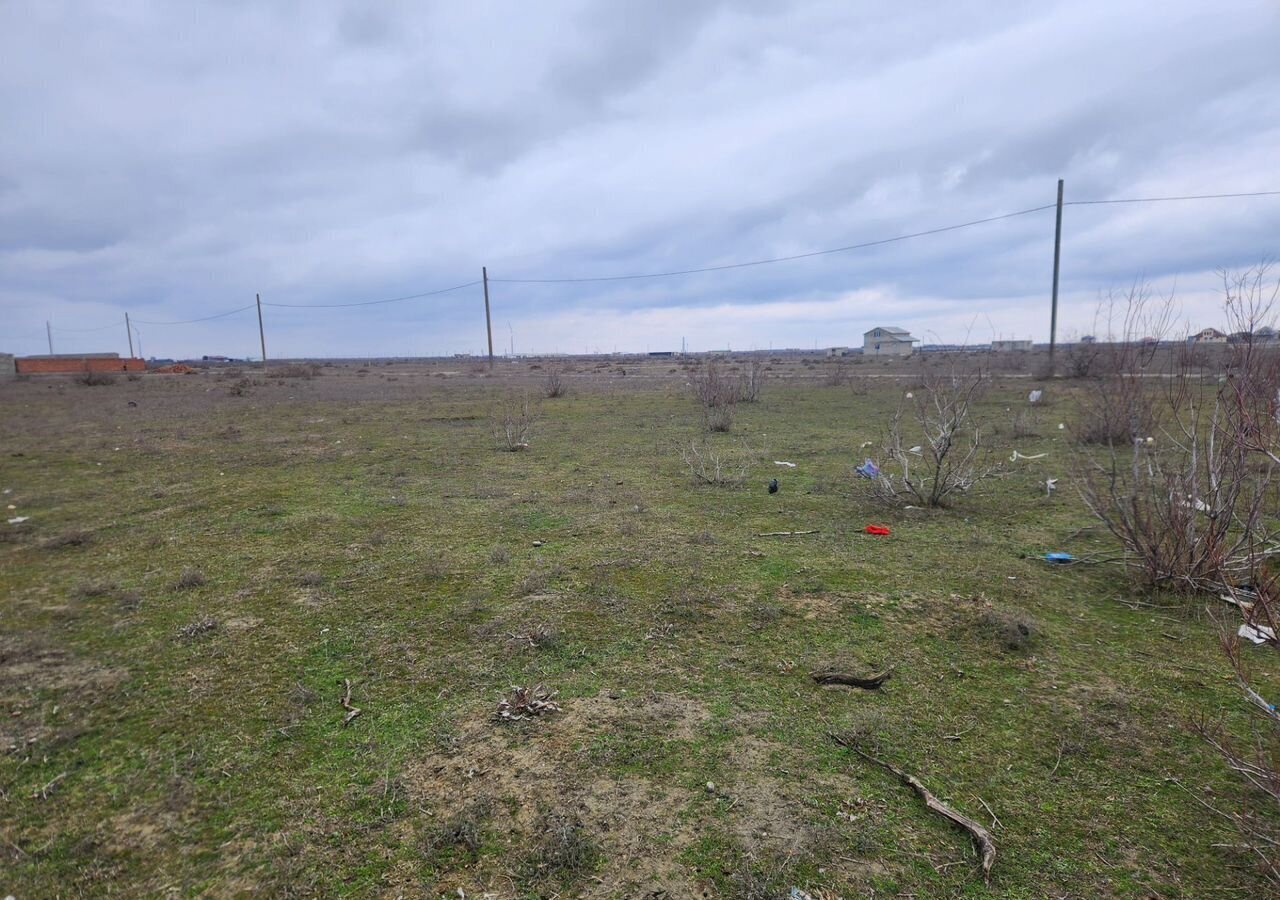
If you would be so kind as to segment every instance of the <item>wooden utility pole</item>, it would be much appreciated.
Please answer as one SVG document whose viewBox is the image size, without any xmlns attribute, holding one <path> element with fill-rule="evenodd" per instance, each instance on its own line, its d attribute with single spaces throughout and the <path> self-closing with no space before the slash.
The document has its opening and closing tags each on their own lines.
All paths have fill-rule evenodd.
<svg viewBox="0 0 1280 900">
<path fill-rule="evenodd" d="M 486 324 L 488 343 L 488 358 L 490 371 L 493 369 L 494 363 L 493 343 L 491 322 L 487 267 L 482 267 L 482 275 L 486 320 Z"/>
<path fill-rule="evenodd" d="M 267 359 L 265 347 L 265 336 L 264 332 L 260 294 L 255 294 L 260 334 L 260 338 L 263 370 L 265 371 L 267 367 Z"/>
<path fill-rule="evenodd" d="M 53 346 L 51 328 L 50 322 L 47 319 L 46 323 L 46 327 L 49 351 L 49 355 L 53 356 Z"/>
<path fill-rule="evenodd" d="M 126 311 L 125 315 L 126 329 L 129 345 L 129 354 L 130 358 L 134 358 L 134 352 L 131 327 L 128 313 Z"/>
<path fill-rule="evenodd" d="M 1056 328 L 1060 264 L 1060 246 L 1061 242 L 1064 183 L 1064 179 L 1058 179 L 1053 274 L 1051 308 L 1051 328 L 1049 350 L 1050 367 L 1051 371 L 1056 347 Z"/>
</svg>

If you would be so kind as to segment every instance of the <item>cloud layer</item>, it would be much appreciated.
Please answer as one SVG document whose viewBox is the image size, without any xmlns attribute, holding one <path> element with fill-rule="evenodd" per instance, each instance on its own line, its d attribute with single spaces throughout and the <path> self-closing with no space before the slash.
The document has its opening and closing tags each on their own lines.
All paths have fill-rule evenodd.
<svg viewBox="0 0 1280 900">
<path fill-rule="evenodd" d="M 476 279 L 483 264 L 494 278 L 588 277 L 716 265 L 862 242 L 1051 203 L 1061 176 L 1070 200 L 1280 189 L 1274 150 L 1280 143 L 1280 9 L 1273 2 L 1055 3 L 855 4 L 842 0 L 622 4 L 384 3 L 47 3 L 0 5 L 0 98 L 7 122 L 0 143 L 0 349 L 41 353 L 46 319 L 53 321 L 56 350 L 126 349 L 122 313 L 148 323 L 194 319 L 252 303 L 333 304 L 412 294 Z M 1048 211 L 847 254 L 679 278 L 575 284 L 493 283 L 495 344 L 518 352 L 746 347 L 852 344 L 873 324 L 900 324 L 931 340 L 1047 337 L 1053 213 Z M 1183 203 L 1068 207 L 1064 217 L 1062 333 L 1089 330 L 1097 291 L 1143 276 L 1178 290 L 1188 322 L 1216 322 L 1213 269 L 1250 264 L 1280 251 L 1280 197 Z M 480 351 L 484 346 L 483 300 L 476 286 L 452 294 L 356 309 L 267 308 L 268 351 L 278 355 L 400 355 Z M 253 312 L 191 325 L 138 325 L 147 355 L 256 354 Z"/>
</svg>

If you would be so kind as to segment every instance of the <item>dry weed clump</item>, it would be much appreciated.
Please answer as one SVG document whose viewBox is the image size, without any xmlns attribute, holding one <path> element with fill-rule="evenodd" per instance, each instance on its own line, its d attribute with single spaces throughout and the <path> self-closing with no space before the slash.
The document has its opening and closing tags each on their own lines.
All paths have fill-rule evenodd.
<svg viewBox="0 0 1280 900">
<path fill-rule="evenodd" d="M 503 450 L 517 452 L 528 449 L 534 433 L 535 426 L 540 417 L 540 411 L 527 394 L 519 395 L 512 394 L 505 397 L 491 415 L 491 423 L 494 436 Z"/>
<path fill-rule="evenodd" d="M 92 543 L 94 539 L 92 532 L 79 528 L 72 528 L 46 540 L 41 545 L 42 549 L 57 550 L 83 547 Z"/>
<path fill-rule="evenodd" d="M 692 478 L 699 483 L 726 486 L 738 486 L 746 481 L 755 465 L 755 454 L 744 442 L 737 447 L 717 448 L 707 440 L 693 439 L 686 445 L 682 444 L 677 449 L 680 458 Z"/>
<path fill-rule="evenodd" d="M 208 616 L 202 616 L 179 628 L 177 634 L 179 640 L 190 642 L 204 637 L 220 628 L 220 622 L 215 618 Z"/>
<path fill-rule="evenodd" d="M 544 687 L 540 685 L 528 687 L 513 686 L 507 694 L 499 700 L 496 712 L 497 719 L 505 721 L 521 721 L 560 711 L 561 707 L 554 699 L 558 692 L 549 691 Z"/>
<path fill-rule="evenodd" d="M 191 589 L 202 586 L 206 583 L 205 575 L 198 569 L 189 567 L 184 569 L 174 583 L 174 589 L 183 590 Z"/>
<path fill-rule="evenodd" d="M 87 371 L 79 374 L 74 377 L 75 383 L 85 386 L 105 386 L 114 385 L 117 380 L 116 376 L 112 373 L 99 371 Z"/>
</svg>

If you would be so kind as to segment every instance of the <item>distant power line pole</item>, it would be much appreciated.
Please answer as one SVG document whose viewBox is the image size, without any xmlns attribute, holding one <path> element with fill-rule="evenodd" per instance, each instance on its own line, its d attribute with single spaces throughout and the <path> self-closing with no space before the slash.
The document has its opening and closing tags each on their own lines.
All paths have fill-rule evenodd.
<svg viewBox="0 0 1280 900">
<path fill-rule="evenodd" d="M 491 321 L 489 292 L 487 272 L 487 267 L 482 267 L 482 275 L 485 309 L 488 346 L 488 352 L 489 368 L 492 369 L 494 365 L 493 343 Z"/>
<path fill-rule="evenodd" d="M 267 369 L 267 359 L 265 347 L 265 336 L 263 324 L 262 309 L 260 294 L 255 294 L 260 334 L 260 339 L 263 371 Z"/>
<path fill-rule="evenodd" d="M 47 319 L 46 323 L 46 327 L 49 351 L 49 355 L 52 356 L 54 352 L 53 347 L 51 328 L 50 322 Z"/>
<path fill-rule="evenodd" d="M 1060 246 L 1061 242 L 1064 183 L 1064 179 L 1058 179 L 1056 219 L 1051 309 L 1051 328 L 1049 348 L 1049 358 L 1052 365 L 1056 346 L 1056 329 L 1060 265 Z"/>
<path fill-rule="evenodd" d="M 125 312 L 125 317 L 126 329 L 129 345 L 129 354 L 130 358 L 134 358 L 134 352 L 131 326 L 128 312 Z"/>
</svg>

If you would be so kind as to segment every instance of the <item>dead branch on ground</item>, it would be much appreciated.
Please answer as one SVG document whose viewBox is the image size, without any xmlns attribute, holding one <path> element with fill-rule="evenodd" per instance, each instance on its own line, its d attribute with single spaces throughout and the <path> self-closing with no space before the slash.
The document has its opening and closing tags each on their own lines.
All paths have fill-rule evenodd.
<svg viewBox="0 0 1280 900">
<path fill-rule="evenodd" d="M 868 676 L 860 676 L 849 673 L 833 670 L 819 671 L 811 673 L 813 680 L 819 684 L 827 685 L 832 684 L 838 684 L 852 686 L 870 690 L 877 689 L 892 676 L 895 668 L 891 667 L 881 672 Z"/>
<path fill-rule="evenodd" d="M 984 879 L 989 880 L 990 872 L 996 857 L 995 843 L 987 829 L 978 823 L 941 802 L 915 777 L 880 759 L 865 752 L 853 743 L 833 733 L 829 733 L 832 740 L 867 761 L 879 766 L 894 775 L 911 788 L 924 800 L 928 808 L 969 832 L 979 846 L 981 853 L 981 866 Z"/>
<path fill-rule="evenodd" d="M 348 726 L 355 718 L 362 714 L 363 710 L 354 706 L 350 702 L 351 698 L 352 684 L 350 680 L 345 678 L 341 681 L 344 686 L 344 694 L 341 700 L 342 708 L 347 711 L 342 723 L 344 727 Z"/>
</svg>

